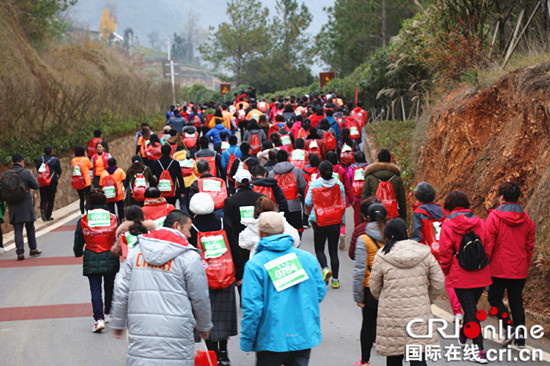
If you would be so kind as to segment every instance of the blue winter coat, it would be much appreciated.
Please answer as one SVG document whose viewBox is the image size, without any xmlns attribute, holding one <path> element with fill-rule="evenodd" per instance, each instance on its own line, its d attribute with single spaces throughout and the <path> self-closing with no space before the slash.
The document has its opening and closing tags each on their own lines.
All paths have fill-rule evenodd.
<svg viewBox="0 0 550 366">
<path fill-rule="evenodd" d="M 335 137 L 337 141 L 340 141 L 341 135 L 341 131 L 339 126 L 336 120 L 332 117 L 326 116 L 326 118 L 329 123 L 331 129 L 332 128 L 336 134 Z"/>
<path fill-rule="evenodd" d="M 220 136 L 220 132 L 225 131 L 229 137 L 231 133 L 224 125 L 220 123 L 221 124 L 217 124 L 205 135 L 212 141 L 214 145 L 215 144 L 221 141 Z"/>
<path fill-rule="evenodd" d="M 241 326 L 240 349 L 246 352 L 255 351 L 287 352 L 313 348 L 321 342 L 320 316 L 319 305 L 326 293 L 326 285 L 322 277 L 317 260 L 312 254 L 294 247 L 292 236 L 285 234 L 264 237 L 259 243 L 255 254 L 245 265 L 242 289 L 242 311 L 243 315 Z M 302 282 L 278 292 L 275 287 L 264 265 L 273 260 L 288 254 L 295 254 L 301 265 L 309 278 Z"/>
<path fill-rule="evenodd" d="M 221 164 L 224 169 L 227 169 L 227 167 L 229 163 L 230 155 L 234 154 L 236 158 L 240 158 L 242 155 L 242 153 L 240 149 L 237 145 L 231 145 L 227 150 L 222 153 L 222 157 Z"/>
</svg>

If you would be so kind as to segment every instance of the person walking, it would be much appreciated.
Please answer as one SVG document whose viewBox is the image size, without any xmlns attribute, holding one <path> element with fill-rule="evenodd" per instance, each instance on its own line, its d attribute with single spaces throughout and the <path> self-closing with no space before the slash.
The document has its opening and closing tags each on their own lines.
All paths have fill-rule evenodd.
<svg viewBox="0 0 550 366">
<path fill-rule="evenodd" d="M 24 251 L 23 227 L 25 227 L 31 256 L 38 256 L 43 252 L 37 248 L 34 222 L 36 221 L 36 217 L 30 189 L 39 189 L 39 184 L 29 169 L 25 169 L 24 155 L 18 154 L 12 155 L 12 167 L 3 173 L 0 180 L 0 184 L 2 192 L 2 200 L 6 202 L 8 206 L 10 224 L 14 226 L 14 239 L 16 247 L 17 261 L 25 260 Z"/>
<path fill-rule="evenodd" d="M 517 202 L 522 193 L 520 188 L 516 183 L 507 181 L 500 184 L 498 190 L 500 206 L 489 214 L 486 224 L 487 234 L 485 247 L 488 255 L 491 259 L 490 266 L 492 284 L 489 288 L 489 294 L 488 298 L 491 305 L 497 308 L 499 318 L 503 319 L 504 312 L 511 314 L 512 328 L 509 336 L 507 336 L 503 345 L 509 345 L 513 340 L 518 347 L 525 348 L 526 331 L 518 332 L 518 327 L 525 325 L 525 311 L 523 305 L 523 291 L 531 262 L 535 241 L 535 225 L 529 216 Z M 511 312 L 505 307 L 502 301 L 505 291 L 506 291 Z"/>
<path fill-rule="evenodd" d="M 485 224 L 482 219 L 474 215 L 470 208 L 468 197 L 462 191 L 453 191 L 446 196 L 444 206 L 449 213 L 442 226 L 440 235 L 439 246 L 440 263 L 449 285 L 453 287 L 463 310 L 463 324 L 459 337 L 459 342 L 462 347 L 466 346 L 467 338 L 464 332 L 465 325 L 471 322 L 476 322 L 480 327 L 480 321 L 476 318 L 477 304 L 485 288 L 492 284 L 490 268 L 487 261 L 481 269 L 472 270 L 463 267 L 458 257 L 462 251 L 463 242 L 466 234 L 474 233 L 481 241 L 480 245 L 486 242 L 486 231 Z M 472 343 L 477 346 L 477 350 L 470 355 L 470 361 L 486 364 L 488 361 L 484 349 L 482 333 L 472 340 Z M 473 246 L 476 244 L 468 244 Z"/>
<path fill-rule="evenodd" d="M 360 334 L 361 352 L 361 360 L 353 365 L 355 366 L 370 365 L 370 358 L 371 350 L 376 338 L 376 322 L 377 318 L 378 302 L 372 295 L 370 291 L 369 284 L 370 275 L 376 253 L 385 245 L 384 232 L 387 212 L 385 208 L 381 203 L 369 205 L 368 212 L 369 221 L 365 231 L 357 240 L 357 244 L 355 248 L 355 263 L 353 275 L 353 295 L 355 301 L 362 311 L 362 325 Z"/>
<path fill-rule="evenodd" d="M 92 185 L 96 188 L 100 188 L 99 182 L 102 175 L 104 171 L 108 165 L 108 159 L 112 157 L 109 153 L 104 150 L 102 143 L 98 143 L 96 146 L 96 153 L 92 156 L 91 160 L 93 167 L 93 176 Z"/>
<path fill-rule="evenodd" d="M 181 168 L 179 162 L 171 158 L 170 155 L 172 150 L 169 145 L 163 145 L 161 148 L 162 156 L 159 160 L 152 162 L 150 166 L 152 172 L 155 176 L 157 181 L 159 184 L 159 188 L 166 199 L 168 203 L 175 205 L 177 198 L 183 198 L 184 196 L 185 187 Z M 168 171 L 171 181 L 170 187 L 166 186 L 161 186 L 161 176 L 164 170 Z"/>
<path fill-rule="evenodd" d="M 444 277 L 440 266 L 427 246 L 408 239 L 406 222 L 399 218 L 395 218 L 387 223 L 384 229 L 384 237 L 386 244 L 375 256 L 370 274 L 369 285 L 372 296 L 378 301 L 378 314 L 376 332 L 376 353 L 387 357 L 387 366 L 401 365 L 405 354 L 407 344 L 430 346 L 440 345 L 436 331 L 430 338 L 416 339 L 409 336 L 405 330 L 410 321 L 421 319 L 422 323 L 417 325 L 416 331 L 420 334 L 427 334 L 428 328 L 428 320 L 434 317 L 430 306 L 442 292 L 444 288 Z M 410 366 L 426 366 L 426 361 L 410 361 Z"/>
<path fill-rule="evenodd" d="M 88 277 L 92 302 L 94 320 L 93 333 L 100 333 L 105 327 L 105 323 L 111 320 L 110 314 L 115 276 L 119 269 L 119 258 L 111 255 L 111 248 L 114 244 L 117 227 L 117 217 L 107 210 L 105 194 L 99 189 L 93 189 L 90 194 L 90 205 L 88 209 L 88 213 L 79 220 L 75 231 L 73 251 L 76 258 L 84 256 L 83 263 L 83 275 Z M 101 286 L 103 281 L 105 297 L 105 303 L 103 303 Z"/>
<path fill-rule="evenodd" d="M 107 195 L 106 186 L 107 177 L 112 177 L 114 181 L 112 181 L 113 185 L 110 193 L 113 197 L 106 197 L 112 199 L 107 205 L 109 211 L 117 216 L 120 224 L 124 217 L 124 182 L 126 178 L 126 172 L 117 166 L 117 162 L 115 158 L 111 157 L 108 161 L 108 165 L 101 175 L 99 184 Z"/>
<path fill-rule="evenodd" d="M 276 366 L 285 365 L 308 366 L 311 350 L 321 342 L 320 316 L 319 305 L 326 293 L 326 287 L 314 256 L 300 249 L 293 247 L 293 240 L 291 236 L 283 233 L 283 219 L 277 212 L 263 212 L 259 217 L 260 240 L 255 254 L 245 266 L 242 293 L 242 313 L 240 348 L 245 352 L 256 352 L 256 366 Z"/>
<path fill-rule="evenodd" d="M 198 250 L 189 244 L 188 240 L 192 223 L 191 218 L 181 211 L 175 209 L 167 216 L 163 227 L 148 234 L 139 235 L 137 247 L 130 251 L 116 279 L 113 307 L 113 317 L 110 327 L 115 338 L 121 338 L 123 330 L 127 327 L 129 335 L 127 365 L 174 365 L 193 366 L 195 354 L 193 332 L 196 327 L 202 339 L 207 339 L 212 328 L 211 313 L 207 279 Z"/>
<path fill-rule="evenodd" d="M 143 164 L 141 157 L 137 154 L 132 156 L 131 160 L 132 164 L 126 172 L 126 178 L 124 181 L 125 197 L 124 202 L 125 208 L 134 205 L 143 206 L 145 198 L 144 193 L 147 188 L 151 186 L 156 186 L 157 183 L 156 178 L 152 173 L 150 168 Z"/>
<path fill-rule="evenodd" d="M 305 201 L 306 206 L 312 207 L 310 217 L 310 221 L 313 228 L 313 235 L 315 252 L 322 269 L 323 278 L 327 284 L 331 278 L 331 286 L 334 290 L 340 288 L 339 275 L 339 268 L 338 247 L 340 231 L 340 224 L 344 222 L 345 218 L 345 204 L 346 204 L 344 187 L 342 183 L 333 177 L 333 165 L 328 161 L 323 161 L 319 167 L 319 178 L 311 181 Z M 327 243 L 331 262 L 329 270 L 325 253 L 325 243 Z M 314 199 L 314 195 L 319 198 Z"/>
<path fill-rule="evenodd" d="M 37 170 L 39 178 L 40 190 L 40 207 L 41 217 L 43 221 L 53 221 L 52 215 L 57 189 L 58 181 L 62 171 L 59 159 L 53 156 L 53 147 L 47 144 L 44 148 L 44 155 L 35 160 Z"/>
<path fill-rule="evenodd" d="M 90 171 L 93 167 L 90 159 L 85 156 L 85 149 L 81 146 L 75 146 L 75 157 L 70 161 L 73 169 L 71 183 L 73 187 L 77 192 L 80 200 L 80 210 L 82 215 L 84 214 L 86 209 L 88 206 L 88 201 L 92 183 L 90 176 Z"/>
</svg>

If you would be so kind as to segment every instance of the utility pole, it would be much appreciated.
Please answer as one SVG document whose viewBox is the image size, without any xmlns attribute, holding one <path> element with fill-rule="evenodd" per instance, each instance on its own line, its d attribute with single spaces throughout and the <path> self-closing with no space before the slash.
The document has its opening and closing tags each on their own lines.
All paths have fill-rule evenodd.
<svg viewBox="0 0 550 366">
<path fill-rule="evenodd" d="M 169 63 L 165 65 L 170 67 L 170 72 L 169 74 L 171 79 L 172 93 L 172 104 L 176 106 L 175 86 L 175 75 L 177 75 L 174 71 L 174 66 L 176 65 L 171 58 L 171 48 L 170 37 L 168 37 L 168 59 Z"/>
<path fill-rule="evenodd" d="M 387 26 L 386 21 L 387 23 L 386 8 L 386 0 L 382 0 L 382 14 L 381 18 L 382 24 L 381 36 L 382 40 L 382 47 L 388 46 L 387 45 Z"/>
</svg>

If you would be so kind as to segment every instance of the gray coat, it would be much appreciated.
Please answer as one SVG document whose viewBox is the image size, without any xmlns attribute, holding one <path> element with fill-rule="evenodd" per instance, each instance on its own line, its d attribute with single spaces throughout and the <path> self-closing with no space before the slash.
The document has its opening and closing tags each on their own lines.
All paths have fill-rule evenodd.
<svg viewBox="0 0 550 366">
<path fill-rule="evenodd" d="M 274 178 L 276 174 L 282 174 L 286 173 L 291 170 L 296 178 L 297 182 L 297 186 L 298 192 L 301 197 L 304 197 L 305 190 L 307 186 L 307 184 L 300 170 L 289 162 L 278 162 L 274 167 L 268 174 L 268 178 Z M 293 200 L 288 200 L 288 212 L 294 212 L 301 211 L 302 207 L 300 198 Z"/>
<path fill-rule="evenodd" d="M 24 169 L 19 173 L 23 182 L 29 190 L 24 198 L 21 202 L 14 204 L 9 203 L 8 206 L 10 224 L 22 223 L 27 222 L 32 222 L 36 221 L 36 218 L 33 201 L 31 196 L 30 189 L 39 189 L 39 184 L 29 169 Z M 13 164 L 15 165 L 8 170 L 14 170 L 22 167 L 18 164 Z"/>
<path fill-rule="evenodd" d="M 123 329 L 128 327 L 129 339 L 127 365 L 166 365 L 193 366 L 195 353 L 193 332 L 195 327 L 200 331 L 207 331 L 212 328 L 210 303 L 207 279 L 198 250 L 190 245 L 181 233 L 173 229 L 161 228 L 149 234 L 138 236 L 138 246 L 131 250 L 116 277 L 112 309 L 113 319 L 110 326 L 115 329 Z"/>
</svg>

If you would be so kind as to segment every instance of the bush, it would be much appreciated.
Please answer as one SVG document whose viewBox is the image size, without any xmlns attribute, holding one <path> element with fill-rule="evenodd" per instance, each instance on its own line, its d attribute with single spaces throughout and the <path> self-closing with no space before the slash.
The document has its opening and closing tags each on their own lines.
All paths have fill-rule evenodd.
<svg viewBox="0 0 550 366">
<path fill-rule="evenodd" d="M 209 101 L 214 101 L 219 103 L 224 101 L 224 96 L 219 93 L 219 91 L 213 90 L 208 88 L 202 84 L 196 83 L 196 84 L 182 88 L 180 93 L 181 99 L 187 101 L 191 101 L 195 103 L 203 103 Z M 232 99 L 230 92 L 225 97 L 226 100 Z"/>
</svg>

